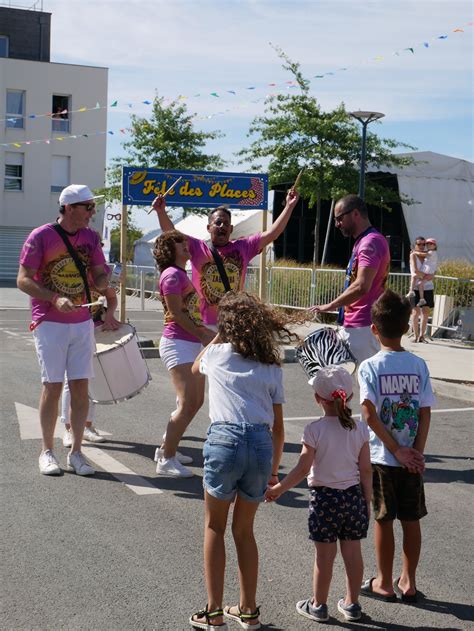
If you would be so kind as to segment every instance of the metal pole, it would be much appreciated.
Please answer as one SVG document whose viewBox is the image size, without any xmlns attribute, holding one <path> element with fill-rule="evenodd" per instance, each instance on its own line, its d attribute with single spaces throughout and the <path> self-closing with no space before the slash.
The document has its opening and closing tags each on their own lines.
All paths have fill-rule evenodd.
<svg viewBox="0 0 474 631">
<path fill-rule="evenodd" d="M 330 231 L 332 226 L 332 221 L 335 203 L 335 199 L 332 199 L 327 227 L 324 246 L 323 251 L 321 263 L 321 266 L 323 266 L 325 262 L 326 257 L 329 238 Z"/>
<path fill-rule="evenodd" d="M 266 300 L 267 290 L 266 281 L 267 283 L 266 272 L 266 247 L 264 247 L 260 255 L 259 282 L 259 297 L 262 301 Z M 262 213 L 262 233 L 266 231 L 267 227 L 267 216 L 268 210 L 263 208 Z"/>
<path fill-rule="evenodd" d="M 367 126 L 370 121 L 370 118 L 369 120 L 362 122 L 362 133 L 361 154 L 360 167 L 359 190 L 359 197 L 364 201 L 365 193 L 365 172 L 366 150 L 366 140 Z"/>
<path fill-rule="evenodd" d="M 120 285 L 120 310 L 119 312 L 120 322 L 124 323 L 126 316 L 126 284 L 127 262 L 127 222 L 128 218 L 127 211 L 127 205 L 123 205 L 122 208 L 121 224 L 120 243 L 120 259 L 122 266 L 122 279 Z"/>
</svg>

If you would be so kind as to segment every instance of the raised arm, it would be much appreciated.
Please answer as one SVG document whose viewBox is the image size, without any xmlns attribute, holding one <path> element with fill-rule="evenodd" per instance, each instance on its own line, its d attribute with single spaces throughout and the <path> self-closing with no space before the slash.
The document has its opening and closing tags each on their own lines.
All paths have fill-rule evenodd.
<svg viewBox="0 0 474 631">
<path fill-rule="evenodd" d="M 157 213 L 158 218 L 161 230 L 164 232 L 166 232 L 174 229 L 174 224 L 169 217 L 166 212 L 166 205 L 165 198 L 159 194 L 152 203 L 152 207 Z"/>
<path fill-rule="evenodd" d="M 297 191 L 292 188 L 287 193 L 285 206 L 282 212 L 272 224 L 269 229 L 264 232 L 261 236 L 260 247 L 263 248 L 278 238 L 282 233 L 287 225 L 294 208 L 299 200 L 299 195 Z"/>
</svg>

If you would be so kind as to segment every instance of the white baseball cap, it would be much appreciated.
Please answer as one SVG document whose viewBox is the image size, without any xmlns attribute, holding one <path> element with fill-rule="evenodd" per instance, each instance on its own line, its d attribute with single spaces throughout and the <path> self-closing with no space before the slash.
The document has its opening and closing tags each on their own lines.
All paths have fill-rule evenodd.
<svg viewBox="0 0 474 631">
<path fill-rule="evenodd" d="M 308 382 L 319 396 L 328 401 L 332 401 L 335 397 L 334 395 L 339 389 L 344 391 L 348 400 L 353 393 L 353 389 L 352 378 L 348 371 L 341 366 L 331 366 L 320 369 Z"/>
<path fill-rule="evenodd" d="M 88 186 L 76 184 L 72 184 L 63 189 L 60 195 L 59 199 L 59 203 L 62 207 L 67 204 L 74 204 L 88 201 L 92 199 L 96 199 L 103 198 L 105 195 L 94 196 L 92 192 Z"/>
</svg>

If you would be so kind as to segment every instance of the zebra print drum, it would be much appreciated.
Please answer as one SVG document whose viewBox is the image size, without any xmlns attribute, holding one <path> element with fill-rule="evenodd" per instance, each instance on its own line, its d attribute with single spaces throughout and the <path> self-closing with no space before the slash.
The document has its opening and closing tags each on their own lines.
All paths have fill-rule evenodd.
<svg viewBox="0 0 474 631">
<path fill-rule="evenodd" d="M 357 361 L 346 343 L 340 339 L 335 330 L 328 327 L 324 327 L 314 331 L 306 337 L 301 345 L 296 348 L 296 357 L 309 379 L 314 376 L 318 370 L 325 367 L 335 365 L 342 365 L 351 375 L 356 369 L 357 365 Z"/>
</svg>

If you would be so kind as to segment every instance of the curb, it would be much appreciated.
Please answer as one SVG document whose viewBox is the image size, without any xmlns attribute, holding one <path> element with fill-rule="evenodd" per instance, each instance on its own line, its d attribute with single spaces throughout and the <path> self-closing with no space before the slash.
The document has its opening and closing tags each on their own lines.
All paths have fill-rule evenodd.
<svg viewBox="0 0 474 631">
<path fill-rule="evenodd" d="M 455 383 L 434 378 L 431 378 L 432 387 L 436 395 L 443 396 L 454 399 L 457 399 L 469 403 L 474 403 L 474 387 L 467 385 Z"/>
</svg>

